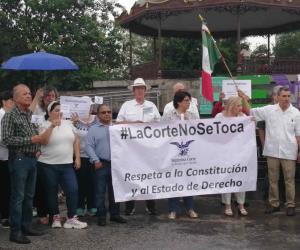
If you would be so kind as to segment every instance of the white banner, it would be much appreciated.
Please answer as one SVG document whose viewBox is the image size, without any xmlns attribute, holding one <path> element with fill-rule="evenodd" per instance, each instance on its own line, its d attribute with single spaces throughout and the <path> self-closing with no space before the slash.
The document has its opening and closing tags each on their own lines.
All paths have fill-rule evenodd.
<svg viewBox="0 0 300 250">
<path fill-rule="evenodd" d="M 204 119 L 198 120 L 154 123 L 115 125 L 110 127 L 110 135 L 113 185 L 115 198 L 117 202 L 132 200 L 142 200 L 210 194 L 247 191 L 256 191 L 257 169 L 257 155 L 255 129 L 255 123 L 248 117 L 226 119 Z"/>
</svg>

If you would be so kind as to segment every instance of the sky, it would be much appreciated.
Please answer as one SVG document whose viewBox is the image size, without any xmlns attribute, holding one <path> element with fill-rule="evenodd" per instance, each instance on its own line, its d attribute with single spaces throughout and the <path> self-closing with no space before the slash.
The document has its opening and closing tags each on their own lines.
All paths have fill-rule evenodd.
<svg viewBox="0 0 300 250">
<path fill-rule="evenodd" d="M 253 37 L 247 37 L 246 39 L 250 44 L 250 49 L 253 51 L 258 45 L 265 44 L 267 45 L 267 38 L 265 37 L 251 36 Z M 136 0 L 117 0 L 115 1 L 122 5 L 129 11 L 130 9 L 133 5 L 135 1 Z M 273 47 L 275 43 L 275 36 L 271 36 L 271 47 Z"/>
</svg>

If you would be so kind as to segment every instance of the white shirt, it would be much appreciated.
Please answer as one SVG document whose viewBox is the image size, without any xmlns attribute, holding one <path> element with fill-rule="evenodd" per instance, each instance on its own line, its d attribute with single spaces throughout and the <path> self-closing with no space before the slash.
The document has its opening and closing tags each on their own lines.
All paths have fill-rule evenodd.
<svg viewBox="0 0 300 250">
<path fill-rule="evenodd" d="M 258 108 L 254 108 L 250 110 L 250 114 L 255 117 L 258 122 L 264 120 L 266 124 L 266 129 L 265 144 L 263 152 L 263 155 L 282 159 L 295 160 L 297 159 L 298 147 L 296 136 L 300 136 L 300 111 L 291 105 L 289 107 L 287 110 L 283 111 L 278 104 L 273 105 L 268 105 L 264 107 Z"/>
<path fill-rule="evenodd" d="M 57 126 L 53 129 L 49 139 L 49 144 L 41 146 L 41 154 L 37 161 L 48 164 L 68 164 L 73 163 L 74 146 L 75 136 L 75 132 L 76 130 L 71 122 L 72 121 L 62 120 L 60 126 Z M 41 134 L 51 125 L 51 121 L 44 121 L 39 128 L 39 133 Z"/>
<path fill-rule="evenodd" d="M 222 118 L 220 119 L 227 118 L 232 118 L 234 117 L 230 117 L 224 116 L 223 112 L 219 112 L 221 113 L 216 114 L 215 118 Z M 239 117 L 243 117 L 246 116 L 243 112 Z"/>
<path fill-rule="evenodd" d="M 33 115 L 36 115 L 45 116 L 46 112 L 46 111 L 42 109 L 42 107 L 38 104 L 37 103 L 35 110 L 33 111 Z"/>
<path fill-rule="evenodd" d="M 8 159 L 8 153 L 9 155 L 8 149 L 2 142 L 1 132 L 1 128 L 0 131 L 0 160 L 3 161 L 9 160 Z M 2 119 L 5 113 L 5 111 L 2 107 L 0 110 L 0 124 L 1 124 Z"/>
<path fill-rule="evenodd" d="M 199 116 L 195 115 L 195 113 L 193 113 L 187 110 L 184 114 L 179 114 L 175 108 L 174 110 L 170 110 L 170 112 L 167 112 L 163 114 L 162 121 L 166 121 L 183 120 L 190 120 L 199 119 Z"/>
<path fill-rule="evenodd" d="M 191 113 L 193 113 L 193 115 L 197 117 L 198 120 L 200 117 L 198 109 L 198 102 L 196 98 L 192 98 L 191 101 L 188 111 Z M 175 108 L 173 104 L 173 101 L 172 101 L 168 103 L 167 103 L 164 108 L 163 115 L 164 115 L 175 110 Z"/>
<path fill-rule="evenodd" d="M 158 110 L 154 103 L 149 101 L 145 100 L 143 104 L 139 104 L 134 98 L 134 100 L 126 101 L 121 107 L 116 120 L 117 122 L 128 121 L 132 121 L 153 122 L 159 122 L 161 117 Z"/>
</svg>

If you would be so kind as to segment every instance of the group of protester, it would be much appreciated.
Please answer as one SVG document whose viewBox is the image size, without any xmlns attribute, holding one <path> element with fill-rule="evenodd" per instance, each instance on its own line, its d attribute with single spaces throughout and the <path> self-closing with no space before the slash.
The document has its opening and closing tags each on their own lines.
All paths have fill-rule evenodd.
<svg viewBox="0 0 300 250">
<path fill-rule="evenodd" d="M 47 88 L 38 91 L 32 101 L 30 89 L 25 84 L 19 84 L 13 88 L 12 93 L 8 92 L 2 93 L 1 100 L 2 107 L 0 111 L 1 127 L 0 162 L 0 199 L 2 224 L 10 227 L 10 241 L 23 244 L 30 243 L 30 239 L 25 236 L 37 236 L 43 233 L 32 229 L 32 214 L 33 200 L 41 224 L 49 224 L 54 228 L 71 228 L 82 229 L 87 227 L 87 223 L 79 220 L 78 216 L 83 216 L 86 208 L 88 214 L 98 216 L 98 226 L 105 226 L 107 222 L 107 210 L 105 204 L 106 193 L 108 192 L 110 221 L 121 223 L 127 222 L 120 214 L 120 204 L 116 203 L 114 199 L 111 170 L 111 158 L 109 134 L 109 128 L 112 124 L 112 109 L 106 104 L 99 105 L 96 116 L 91 114 L 84 118 L 79 118 L 77 114 L 73 114 L 70 120 L 63 119 L 57 92 L 54 88 Z M 298 148 L 300 141 L 300 112 L 290 104 L 290 90 L 283 86 L 276 91 L 276 97 L 277 103 L 260 108 L 249 109 L 248 97 L 238 89 L 238 96 L 227 98 L 225 105 L 218 103 L 214 109 L 214 114 L 219 119 L 251 115 L 258 121 L 265 121 L 264 152 L 268 162 L 269 188 L 269 205 L 266 212 L 271 213 L 279 211 L 278 183 L 280 164 L 283 170 L 286 190 L 287 204 L 287 215 L 295 215 L 295 167 L 296 161 L 300 156 Z M 129 88 L 133 92 L 134 100 L 126 101 L 121 107 L 115 123 L 122 124 L 182 120 L 200 119 L 197 102 L 185 88 L 184 84 L 178 83 L 174 85 L 174 96 L 172 101 L 166 105 L 162 117 L 154 103 L 145 100 L 146 92 L 150 88 L 142 78 L 137 78 Z M 172 220 L 176 219 L 180 208 L 180 197 L 168 199 L 169 214 L 168 218 Z M 59 211 L 58 194 L 61 187 L 66 197 L 67 217 L 64 223 Z M 187 214 L 190 218 L 198 218 L 198 213 L 194 210 L 193 197 L 183 197 L 184 204 Z M 245 216 L 249 213 L 245 208 L 245 193 L 235 193 L 239 214 Z M 231 194 L 222 194 L 222 201 L 225 205 L 224 215 L 233 216 L 231 205 Z M 157 214 L 154 200 L 147 200 L 146 205 L 146 211 L 151 215 Z M 125 215 L 132 215 L 135 211 L 135 201 L 126 202 Z M 39 124 L 32 123 L 32 115 L 42 115 L 45 119 Z"/>
</svg>

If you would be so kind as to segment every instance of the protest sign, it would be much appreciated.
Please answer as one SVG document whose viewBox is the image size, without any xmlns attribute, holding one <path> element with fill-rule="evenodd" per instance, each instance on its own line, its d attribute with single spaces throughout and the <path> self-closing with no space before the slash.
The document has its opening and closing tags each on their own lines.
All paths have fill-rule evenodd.
<svg viewBox="0 0 300 250">
<path fill-rule="evenodd" d="M 242 118 L 222 119 L 211 119 L 154 123 L 114 125 L 110 127 L 110 136 L 113 186 L 115 198 L 117 202 L 132 200 L 144 200 L 197 195 L 248 191 L 256 189 L 257 167 L 255 124 L 248 116 Z"/>
<path fill-rule="evenodd" d="M 73 113 L 77 113 L 80 119 L 88 116 L 90 111 L 91 101 L 90 99 L 86 98 L 70 96 L 61 96 L 60 98 L 61 110 L 62 114 L 63 112 L 63 118 L 70 118 L 71 114 Z"/>
<path fill-rule="evenodd" d="M 236 87 L 242 91 L 251 99 L 251 80 L 234 80 L 236 81 L 230 80 L 223 80 L 222 83 L 222 91 L 225 95 L 225 97 L 226 101 L 229 97 L 236 96 L 238 96 Z"/>
</svg>

